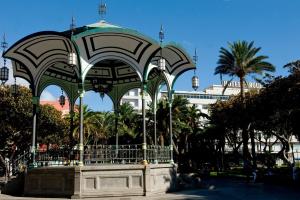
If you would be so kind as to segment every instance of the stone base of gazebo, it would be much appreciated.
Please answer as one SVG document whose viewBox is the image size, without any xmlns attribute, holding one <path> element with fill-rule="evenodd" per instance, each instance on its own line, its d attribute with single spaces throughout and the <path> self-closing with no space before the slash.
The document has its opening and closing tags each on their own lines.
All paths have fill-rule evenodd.
<svg viewBox="0 0 300 200">
<path fill-rule="evenodd" d="M 105 165 L 65 167 L 46 167 L 29 169 L 25 177 L 24 195 L 29 196 L 49 196 L 78 198 L 99 197 L 128 196 L 140 196 L 166 193 L 164 192 L 175 190 L 176 184 L 176 166 L 169 164 L 150 164 L 148 165 Z"/>
</svg>

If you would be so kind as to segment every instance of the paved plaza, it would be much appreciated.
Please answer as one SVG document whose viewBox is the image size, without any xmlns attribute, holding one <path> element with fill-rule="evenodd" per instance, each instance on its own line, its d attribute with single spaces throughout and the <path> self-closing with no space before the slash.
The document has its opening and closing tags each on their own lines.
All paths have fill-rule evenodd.
<svg viewBox="0 0 300 200">
<path fill-rule="evenodd" d="M 202 200 L 243 200 L 251 199 L 259 200 L 261 199 L 266 200 L 279 200 L 283 199 L 294 200 L 299 199 L 300 193 L 299 186 L 290 186 L 290 187 L 275 185 L 267 185 L 260 183 L 250 183 L 248 184 L 242 181 L 236 180 L 211 180 L 207 182 L 206 187 L 201 189 L 188 190 L 156 196 L 142 197 L 135 197 L 95 198 L 91 199 L 112 200 L 174 200 Z M 36 200 L 44 200 L 50 198 L 17 197 L 0 194 L 0 199 L 3 200 L 16 199 L 25 200 L 33 199 Z M 61 200 L 66 198 L 55 198 L 55 200 Z"/>
</svg>

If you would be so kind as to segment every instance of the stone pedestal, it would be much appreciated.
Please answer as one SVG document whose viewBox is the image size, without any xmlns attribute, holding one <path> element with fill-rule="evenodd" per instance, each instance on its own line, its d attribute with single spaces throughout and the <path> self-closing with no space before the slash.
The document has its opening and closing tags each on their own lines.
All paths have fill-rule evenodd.
<svg viewBox="0 0 300 200">
<path fill-rule="evenodd" d="M 176 167 L 170 164 L 152 164 L 148 165 L 108 165 L 73 167 L 51 167 L 37 168 L 29 170 L 25 178 L 25 185 L 24 192 L 26 196 L 55 196 L 60 197 L 64 196 L 74 198 L 101 197 L 128 196 L 138 196 L 158 194 L 164 193 L 175 189 Z"/>
</svg>

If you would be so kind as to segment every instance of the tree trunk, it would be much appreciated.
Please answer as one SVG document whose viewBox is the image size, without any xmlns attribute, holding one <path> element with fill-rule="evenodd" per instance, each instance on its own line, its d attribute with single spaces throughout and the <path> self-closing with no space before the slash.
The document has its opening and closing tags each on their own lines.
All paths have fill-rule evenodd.
<svg viewBox="0 0 300 200">
<path fill-rule="evenodd" d="M 257 160 L 255 147 L 254 134 L 254 130 L 250 130 L 251 147 L 252 158 L 253 164 L 253 170 L 256 170 L 257 166 Z"/>
<path fill-rule="evenodd" d="M 242 131 L 243 147 L 243 154 L 244 168 L 247 167 L 249 167 L 249 155 L 248 142 L 249 138 L 247 130 L 246 126 L 245 128 L 244 126 Z"/>
<path fill-rule="evenodd" d="M 249 137 L 247 129 L 247 127 L 244 122 L 242 125 L 242 131 L 243 149 L 243 157 L 244 169 L 249 168 L 249 154 L 248 143 Z M 244 94 L 244 77 L 240 77 L 240 96 L 243 109 L 245 109 Z"/>
<path fill-rule="evenodd" d="M 164 146 L 164 137 L 161 131 L 160 133 L 159 139 L 160 141 L 160 146 Z"/>
</svg>

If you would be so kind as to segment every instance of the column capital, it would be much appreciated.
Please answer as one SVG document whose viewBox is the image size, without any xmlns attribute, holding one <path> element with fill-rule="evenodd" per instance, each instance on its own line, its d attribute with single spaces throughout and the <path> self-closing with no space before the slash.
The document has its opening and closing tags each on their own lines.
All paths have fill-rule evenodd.
<svg viewBox="0 0 300 200">
<path fill-rule="evenodd" d="M 81 89 L 83 90 L 80 90 L 78 91 L 79 95 L 82 99 L 83 96 L 84 98 L 85 90 Z"/>
<path fill-rule="evenodd" d="M 31 153 L 35 153 L 36 149 L 35 145 L 32 145 L 30 151 Z"/>
<path fill-rule="evenodd" d="M 142 149 L 145 150 L 147 149 L 147 144 L 146 143 L 142 143 Z"/>
<path fill-rule="evenodd" d="M 81 142 L 79 145 L 79 150 L 82 151 L 84 150 L 84 146 Z"/>
<path fill-rule="evenodd" d="M 37 105 L 39 104 L 40 98 L 39 96 L 33 96 L 32 99 L 32 104 Z"/>
</svg>

